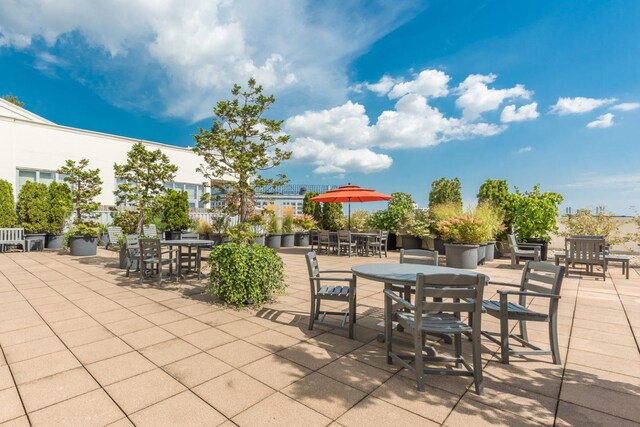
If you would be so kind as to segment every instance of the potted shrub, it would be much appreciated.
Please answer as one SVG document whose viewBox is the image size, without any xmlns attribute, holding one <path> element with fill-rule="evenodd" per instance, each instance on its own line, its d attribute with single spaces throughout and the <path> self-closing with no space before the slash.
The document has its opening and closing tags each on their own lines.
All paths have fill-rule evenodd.
<svg viewBox="0 0 640 427">
<path fill-rule="evenodd" d="M 294 219 L 292 213 L 288 213 L 283 217 L 282 224 L 282 238 L 281 247 L 293 247 L 295 243 L 294 223 Z"/>
<path fill-rule="evenodd" d="M 46 247 L 50 249 L 61 249 L 64 245 L 64 229 L 73 211 L 73 202 L 70 188 L 66 184 L 55 182 L 50 183 L 48 188 L 50 204 L 49 209 L 49 223 Z"/>
<path fill-rule="evenodd" d="M 310 231 L 318 226 L 315 220 L 312 215 L 302 214 L 304 215 L 299 215 L 294 218 L 294 223 L 296 227 L 295 242 L 295 246 L 309 246 L 310 242 Z"/>
<path fill-rule="evenodd" d="M 211 240 L 218 244 L 222 243 L 224 235 L 229 227 L 230 221 L 229 217 L 222 212 L 214 210 L 211 217 L 211 226 L 212 230 L 209 236 L 209 240 Z"/>
<path fill-rule="evenodd" d="M 423 238 L 427 237 L 430 233 L 430 229 L 431 223 L 427 213 L 423 211 L 407 211 L 399 228 L 399 232 L 402 242 L 402 247 L 405 249 L 421 249 L 422 247 Z"/>
<path fill-rule="evenodd" d="M 45 247 L 46 234 L 49 228 L 49 194 L 47 186 L 45 184 L 26 181 L 22 187 L 18 196 L 16 209 L 19 223 L 25 230 L 25 237 L 28 251 L 38 248 L 41 250 Z"/>
<path fill-rule="evenodd" d="M 547 256 L 548 244 L 551 240 L 551 235 L 558 233 L 557 222 L 557 217 L 559 216 L 558 207 L 564 198 L 559 194 L 554 192 L 548 192 L 542 193 L 538 184 L 532 189 L 534 190 L 523 193 L 516 189 L 516 192 L 513 196 L 513 230 L 519 241 L 525 241 L 529 243 L 538 243 L 542 244 L 541 253 L 541 260 L 547 260 Z"/>
<path fill-rule="evenodd" d="M 430 224 L 430 236 L 433 240 L 433 247 L 428 249 L 436 250 L 441 254 L 445 254 L 445 239 L 441 235 L 438 229 L 438 222 L 449 219 L 462 213 L 462 209 L 458 203 L 446 203 L 444 204 L 436 204 L 429 208 L 428 216 Z"/>
<path fill-rule="evenodd" d="M 118 251 L 119 255 L 119 268 L 126 269 L 128 262 L 126 247 L 126 236 L 129 235 L 137 234 L 137 229 L 139 217 L 137 212 L 133 210 L 123 210 L 119 211 L 113 211 L 111 214 L 113 221 L 113 225 L 122 228 L 122 235 L 116 242 L 112 242 L 109 248 L 114 251 Z M 156 237 L 154 236 L 145 236 L 148 237 Z"/>
<path fill-rule="evenodd" d="M 109 242 L 108 229 L 107 225 L 100 223 L 98 224 L 99 236 L 99 245 L 102 246 L 106 247 Z"/>
<path fill-rule="evenodd" d="M 482 221 L 471 213 L 462 213 L 445 220 L 440 221 L 437 226 L 440 234 L 445 240 L 449 240 L 453 243 L 445 243 L 446 265 L 449 267 L 471 269 L 475 269 L 478 264 L 478 249 L 479 245 L 485 238 L 485 234 L 484 225 Z"/>
<path fill-rule="evenodd" d="M 189 214 L 189 209 L 188 194 L 184 191 L 178 191 L 170 189 L 161 198 L 161 202 L 163 221 L 166 225 L 165 236 L 166 240 L 180 240 L 181 231 L 189 228 L 192 223 Z"/>
<path fill-rule="evenodd" d="M 17 216 L 14 201 L 13 186 L 7 180 L 0 180 L 0 228 L 14 228 L 17 224 Z"/>
<path fill-rule="evenodd" d="M 493 261 L 495 257 L 496 238 L 502 233 L 503 233 L 505 228 L 500 215 L 497 209 L 486 203 L 481 203 L 476 207 L 475 216 L 482 220 L 484 224 L 484 230 L 486 241 L 484 247 L 481 243 L 481 251 L 479 254 L 479 260 L 482 264 L 485 261 Z"/>
<path fill-rule="evenodd" d="M 195 228 L 195 232 L 198 233 L 200 241 L 201 240 L 208 240 L 209 236 L 213 234 L 213 229 L 210 223 L 207 221 L 203 219 L 199 219 L 196 224 Z"/>
<path fill-rule="evenodd" d="M 369 222 L 369 227 L 376 229 L 389 231 L 389 234 L 387 246 L 389 250 L 395 250 L 397 245 L 397 234 L 402 220 L 406 212 L 414 210 L 413 201 L 409 194 L 401 192 L 395 192 L 390 195 L 394 197 L 389 202 L 386 210 L 374 212 L 371 216 Z"/>
<path fill-rule="evenodd" d="M 234 226 L 228 228 L 226 234 L 228 241 L 229 242 L 246 245 L 252 243 L 256 236 L 256 235 L 251 226 L 248 222 L 241 223 Z"/>
<path fill-rule="evenodd" d="M 282 230 L 277 217 L 274 212 L 269 215 L 269 219 L 267 223 L 267 232 L 266 245 L 268 248 L 277 249 L 281 247 L 282 239 Z"/>
<path fill-rule="evenodd" d="M 251 243 L 257 244 L 263 246 L 265 245 L 265 231 L 264 227 L 265 223 L 265 216 L 261 213 L 253 213 L 248 217 L 248 221 L 255 236 L 252 239 Z"/>
<path fill-rule="evenodd" d="M 210 278 L 205 293 L 221 298 L 226 303 L 241 307 L 248 304 L 253 304 L 260 306 L 267 301 L 275 294 L 284 292 L 286 285 L 284 281 L 284 268 L 282 260 L 273 249 L 253 244 L 242 244 L 233 242 L 220 245 L 214 248 L 209 259 L 211 270 Z"/>
<path fill-rule="evenodd" d="M 73 225 L 65 235 L 65 243 L 69 245 L 71 254 L 75 256 L 85 256 L 97 254 L 98 231 L 95 213 L 99 207 L 99 203 L 95 202 L 94 198 L 100 194 L 102 181 L 99 175 L 99 169 L 88 169 L 88 159 L 82 159 L 77 163 L 71 160 L 67 160 L 65 165 L 59 169 L 58 173 L 66 175 L 64 179 L 71 189 L 74 214 Z"/>
<path fill-rule="evenodd" d="M 351 226 L 349 230 L 357 232 L 365 232 L 370 229 L 369 225 L 371 214 L 369 211 L 361 210 L 357 210 L 351 213 L 350 222 Z"/>
</svg>

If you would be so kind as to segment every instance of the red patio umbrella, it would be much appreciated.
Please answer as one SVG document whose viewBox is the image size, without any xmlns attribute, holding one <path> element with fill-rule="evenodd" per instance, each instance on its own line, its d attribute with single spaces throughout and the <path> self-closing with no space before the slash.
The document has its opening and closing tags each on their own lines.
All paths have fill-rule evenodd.
<svg viewBox="0 0 640 427">
<path fill-rule="evenodd" d="M 349 219 L 348 226 L 350 230 L 350 206 L 351 202 L 369 202 L 390 200 L 394 197 L 384 194 L 383 194 L 371 189 L 366 189 L 349 183 L 348 185 L 342 186 L 336 189 L 328 190 L 327 192 L 312 198 L 310 200 L 314 202 L 330 203 L 347 202 L 349 203 L 348 211 L 349 213 Z"/>
</svg>

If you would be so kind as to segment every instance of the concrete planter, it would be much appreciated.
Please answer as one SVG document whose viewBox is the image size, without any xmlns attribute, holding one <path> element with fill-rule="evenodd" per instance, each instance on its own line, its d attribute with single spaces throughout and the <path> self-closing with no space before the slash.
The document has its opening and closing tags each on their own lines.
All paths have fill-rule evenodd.
<svg viewBox="0 0 640 427">
<path fill-rule="evenodd" d="M 418 237 L 414 236 L 406 235 L 402 235 L 402 248 L 405 249 L 421 249 L 422 247 L 422 239 Z"/>
<path fill-rule="evenodd" d="M 484 265 L 484 264 L 486 260 L 486 253 L 487 245 L 485 242 L 484 244 L 480 244 L 478 247 L 478 260 L 477 265 Z"/>
<path fill-rule="evenodd" d="M 164 234 L 166 240 L 180 240 L 181 236 L 181 231 L 179 230 L 177 231 L 165 231 Z"/>
<path fill-rule="evenodd" d="M 103 232 L 100 234 L 99 245 L 102 246 L 106 247 L 109 243 L 114 244 L 117 242 L 110 242 L 108 234 L 109 233 Z"/>
<path fill-rule="evenodd" d="M 295 246 L 308 246 L 310 243 L 310 236 L 309 232 L 299 232 L 295 234 Z"/>
<path fill-rule="evenodd" d="M 548 242 L 544 241 L 545 240 L 532 238 L 530 239 L 526 239 L 526 243 L 532 243 L 541 244 L 540 255 L 541 261 L 547 261 L 548 247 Z"/>
<path fill-rule="evenodd" d="M 122 269 L 126 269 L 128 263 L 128 259 L 127 252 L 125 247 L 124 247 L 119 250 L 119 268 Z"/>
<path fill-rule="evenodd" d="M 28 233 L 30 234 L 25 234 L 26 246 L 26 251 L 43 251 L 45 247 L 46 233 Z"/>
<path fill-rule="evenodd" d="M 97 254 L 97 250 L 98 236 L 71 236 L 69 239 L 70 252 L 72 256 L 91 256 Z"/>
<path fill-rule="evenodd" d="M 64 245 L 64 236 L 62 235 L 47 235 L 46 248 L 49 249 L 61 249 Z"/>
<path fill-rule="evenodd" d="M 495 248 L 496 242 L 492 241 L 487 242 L 485 257 L 485 262 L 487 262 L 494 261 L 495 255 Z"/>
<path fill-rule="evenodd" d="M 265 246 L 265 237 L 264 235 L 260 235 L 252 239 L 252 244 L 256 244 L 260 246 Z"/>
<path fill-rule="evenodd" d="M 223 234 L 221 233 L 210 233 L 207 235 L 208 239 L 214 242 L 214 245 L 218 245 L 222 243 L 223 241 Z"/>
<path fill-rule="evenodd" d="M 282 239 L 282 235 L 280 234 L 271 234 L 267 236 L 266 241 L 266 246 L 273 249 L 278 249 L 281 247 Z"/>
<path fill-rule="evenodd" d="M 476 269 L 478 264 L 478 245 L 452 244 L 446 243 L 448 244 L 444 244 L 446 257 L 446 267 L 468 269 Z"/>
<path fill-rule="evenodd" d="M 282 234 L 281 245 L 281 247 L 293 247 L 295 244 L 295 234 L 291 233 L 286 233 L 288 234 Z"/>
</svg>

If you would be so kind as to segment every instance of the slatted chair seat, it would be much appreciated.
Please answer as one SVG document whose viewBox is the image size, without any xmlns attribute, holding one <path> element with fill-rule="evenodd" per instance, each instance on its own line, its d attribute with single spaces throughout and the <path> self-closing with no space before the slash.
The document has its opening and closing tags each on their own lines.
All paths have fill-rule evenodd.
<svg viewBox="0 0 640 427">
<path fill-rule="evenodd" d="M 317 293 L 317 294 L 322 296 L 326 299 L 331 299 L 333 296 L 339 299 L 343 299 L 349 296 L 350 287 L 346 286 L 321 286 Z"/>
<path fill-rule="evenodd" d="M 518 320 L 517 317 L 536 319 L 548 319 L 549 315 L 546 313 L 542 313 L 536 312 L 525 307 L 519 304 L 512 302 L 507 302 L 507 310 L 509 314 L 509 318 L 513 320 Z M 492 314 L 500 312 L 500 302 L 492 300 L 483 300 L 483 309 Z"/>
<path fill-rule="evenodd" d="M 432 334 L 451 334 L 468 333 L 472 332 L 472 327 L 455 317 L 454 315 L 444 313 L 437 315 L 428 315 L 422 318 L 422 331 Z M 411 328 L 413 328 L 415 324 L 415 317 L 413 313 L 403 313 L 401 312 L 397 314 L 396 319 L 404 326 Z"/>
</svg>

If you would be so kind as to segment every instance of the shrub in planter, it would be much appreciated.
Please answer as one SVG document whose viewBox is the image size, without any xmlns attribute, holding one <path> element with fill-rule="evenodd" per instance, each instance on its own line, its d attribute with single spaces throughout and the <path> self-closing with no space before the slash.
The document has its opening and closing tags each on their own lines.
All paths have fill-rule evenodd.
<svg viewBox="0 0 640 427">
<path fill-rule="evenodd" d="M 189 209 L 188 194 L 184 191 L 178 191 L 169 189 L 165 195 L 161 197 L 159 202 L 161 205 L 163 221 L 166 225 L 166 230 L 176 232 L 184 229 L 188 229 L 191 225 L 191 221 L 189 215 Z"/>
<path fill-rule="evenodd" d="M 267 223 L 267 235 L 266 244 L 268 248 L 277 249 L 281 247 L 282 239 L 282 231 L 277 218 L 275 214 L 271 214 Z"/>
<path fill-rule="evenodd" d="M 322 220 L 321 224 L 323 229 L 333 231 L 337 231 L 341 229 L 345 226 L 345 219 L 343 213 L 343 207 L 342 203 L 323 203 L 322 208 Z"/>
<path fill-rule="evenodd" d="M 18 222 L 14 202 L 13 186 L 7 180 L 0 180 L 0 228 L 15 228 Z"/>
<path fill-rule="evenodd" d="M 120 211 L 115 211 L 111 213 L 113 220 L 113 225 L 122 228 L 123 234 L 124 235 L 136 234 L 138 222 L 138 212 L 131 210 L 124 210 Z"/>
<path fill-rule="evenodd" d="M 79 224 L 71 227 L 65 234 L 65 247 L 69 247 L 71 256 L 87 256 L 96 255 L 99 233 L 99 227 L 90 226 L 83 224 Z"/>
<path fill-rule="evenodd" d="M 370 212 L 363 210 L 357 210 L 351 214 L 350 222 L 352 231 L 361 232 L 366 232 L 369 228 L 369 221 L 371 216 Z"/>
<path fill-rule="evenodd" d="M 481 220 L 470 213 L 462 213 L 445 220 L 440 221 L 437 226 L 440 234 L 444 239 L 453 242 L 445 244 L 445 250 L 447 266 L 457 268 L 463 268 L 472 269 L 477 267 L 478 259 L 478 250 L 479 244 L 486 240 L 486 233 L 484 224 Z"/>
<path fill-rule="evenodd" d="M 402 237 L 402 247 L 405 249 L 418 249 L 422 248 L 422 239 L 426 237 L 430 234 L 431 221 L 427 213 L 423 211 L 417 211 L 413 210 L 405 213 L 398 232 Z"/>
<path fill-rule="evenodd" d="M 310 234 L 310 230 L 317 228 L 317 223 L 312 215 L 304 214 L 294 217 L 294 225 L 296 230 L 295 239 L 295 246 L 308 246 L 310 242 L 309 238 Z"/>
<path fill-rule="evenodd" d="M 49 195 L 47 185 L 28 181 L 23 185 L 19 194 L 16 208 L 19 222 L 21 226 L 25 229 L 25 235 L 33 237 L 26 242 L 31 246 L 31 250 L 37 247 L 39 241 L 39 249 L 44 249 L 45 244 L 46 234 L 49 228 Z"/>
<path fill-rule="evenodd" d="M 282 260 L 274 250 L 254 244 L 248 245 L 233 243 L 227 243 L 215 247 L 210 255 L 209 262 L 211 266 L 210 280 L 205 291 L 209 294 L 217 296 L 227 303 L 240 306 L 252 303 L 259 306 L 268 300 L 275 294 L 284 292 L 286 286 L 284 280 L 284 268 Z"/>
<path fill-rule="evenodd" d="M 235 226 L 229 227 L 227 230 L 226 235 L 231 242 L 239 244 L 247 244 L 252 242 L 256 237 L 256 233 L 252 229 L 250 223 L 240 223 Z"/>
<path fill-rule="evenodd" d="M 476 207 L 474 215 L 484 223 L 486 247 L 481 248 L 481 253 L 484 252 L 484 261 L 494 261 L 495 245 L 496 239 L 504 233 L 505 229 L 499 209 L 487 203 L 481 203 Z"/>
<path fill-rule="evenodd" d="M 203 219 L 199 219 L 196 224 L 195 230 L 194 231 L 199 234 L 199 239 L 201 240 L 205 240 L 209 239 L 209 236 L 213 234 L 213 229 L 210 223 L 207 221 Z"/>
<path fill-rule="evenodd" d="M 294 226 L 294 220 L 292 214 L 288 214 L 284 216 L 282 224 L 282 238 L 281 247 L 293 247 L 295 243 Z"/>
<path fill-rule="evenodd" d="M 64 238 L 63 233 L 65 227 L 73 211 L 73 202 L 70 188 L 65 184 L 53 181 L 49 184 L 48 189 L 50 204 L 48 214 L 48 227 L 47 248 L 58 249 L 63 247 Z"/>
</svg>

